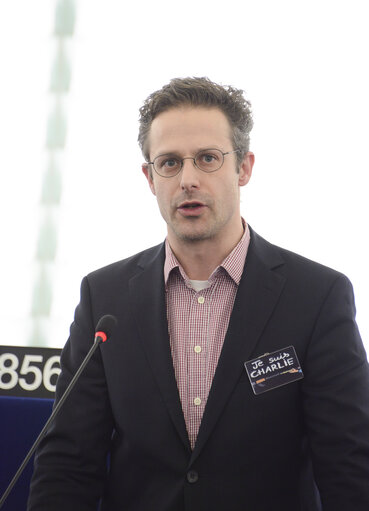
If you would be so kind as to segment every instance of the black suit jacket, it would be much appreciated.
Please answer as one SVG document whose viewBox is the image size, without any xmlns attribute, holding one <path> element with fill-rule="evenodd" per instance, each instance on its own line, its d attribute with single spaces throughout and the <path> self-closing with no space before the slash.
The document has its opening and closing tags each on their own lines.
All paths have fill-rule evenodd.
<svg viewBox="0 0 369 511">
<path fill-rule="evenodd" d="M 167 326 L 163 272 L 164 245 L 158 246 L 90 274 L 82 283 L 81 299 L 62 358 L 62 370 L 57 389 L 58 400 L 90 347 L 98 318 L 107 313 L 117 316 L 118 326 L 111 338 L 96 352 L 37 454 L 28 511 L 93 511 L 101 495 L 103 511 L 271 511 L 318 511 L 322 500 L 324 511 L 369 511 L 369 372 L 365 353 L 354 318 L 355 311 L 351 284 L 343 275 L 270 244 L 252 231 L 250 246 L 226 336 L 194 450 L 190 449 L 172 363 Z M 258 356 L 293 345 L 305 374 L 303 379 L 256 396 L 253 392 L 243 363 Z M 105 460 L 109 454 L 108 473 Z"/>
</svg>

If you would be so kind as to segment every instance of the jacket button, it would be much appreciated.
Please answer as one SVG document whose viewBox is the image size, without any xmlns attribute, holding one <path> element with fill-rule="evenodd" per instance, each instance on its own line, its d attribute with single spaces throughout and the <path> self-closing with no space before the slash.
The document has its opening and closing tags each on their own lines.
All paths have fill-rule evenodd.
<svg viewBox="0 0 369 511">
<path fill-rule="evenodd" d="M 193 470 L 192 470 L 187 473 L 187 480 L 189 483 L 193 483 L 197 482 L 199 477 L 197 472 Z"/>
</svg>

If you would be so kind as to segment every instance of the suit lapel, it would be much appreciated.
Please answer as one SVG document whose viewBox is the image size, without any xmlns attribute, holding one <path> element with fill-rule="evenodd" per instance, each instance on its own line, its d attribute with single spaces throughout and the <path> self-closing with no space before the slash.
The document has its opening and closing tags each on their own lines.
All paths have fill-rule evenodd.
<svg viewBox="0 0 369 511">
<path fill-rule="evenodd" d="M 149 363 L 166 405 L 170 416 L 184 445 L 190 450 L 189 442 L 174 371 L 170 347 L 168 329 L 166 309 L 163 270 L 164 264 L 165 250 L 164 243 L 152 259 L 141 261 L 140 266 L 142 271 L 132 278 L 129 283 L 131 303 L 142 343 Z"/>
<path fill-rule="evenodd" d="M 214 427 L 226 404 L 232 391 L 244 369 L 244 362 L 250 359 L 266 324 L 276 305 L 285 282 L 284 277 L 272 270 L 283 263 L 273 247 L 251 231 L 251 240 L 244 271 L 240 282 L 223 347 L 215 374 L 197 439 L 190 463 L 196 459 Z"/>
</svg>

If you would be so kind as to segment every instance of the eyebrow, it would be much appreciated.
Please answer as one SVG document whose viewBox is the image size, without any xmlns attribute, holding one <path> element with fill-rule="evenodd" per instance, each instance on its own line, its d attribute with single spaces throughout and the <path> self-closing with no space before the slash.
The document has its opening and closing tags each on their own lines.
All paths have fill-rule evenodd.
<svg viewBox="0 0 369 511">
<path fill-rule="evenodd" d="M 200 148 L 193 152 L 194 156 L 198 154 L 200 152 L 208 150 L 215 149 L 220 151 L 223 152 L 223 151 L 220 147 L 212 146 L 207 146 Z M 160 153 L 153 158 L 154 159 L 161 156 L 176 156 L 181 157 L 178 151 L 170 151 L 166 152 Z"/>
</svg>

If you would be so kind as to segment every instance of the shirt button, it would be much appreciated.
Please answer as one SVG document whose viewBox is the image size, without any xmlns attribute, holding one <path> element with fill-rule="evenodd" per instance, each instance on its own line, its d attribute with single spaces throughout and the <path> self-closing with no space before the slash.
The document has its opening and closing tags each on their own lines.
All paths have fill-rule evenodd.
<svg viewBox="0 0 369 511">
<path fill-rule="evenodd" d="M 197 397 L 194 399 L 194 403 L 197 407 L 198 406 L 201 404 L 201 398 Z"/>
<path fill-rule="evenodd" d="M 201 346 L 197 345 L 194 347 L 194 349 L 195 353 L 199 354 L 202 350 Z"/>
<path fill-rule="evenodd" d="M 198 297 L 198 302 L 199 304 L 203 304 L 205 302 L 205 298 L 203 296 L 199 296 L 201 297 Z"/>
<path fill-rule="evenodd" d="M 193 470 L 192 470 L 187 473 L 187 481 L 190 483 L 194 483 L 198 481 L 199 477 L 197 472 Z"/>
</svg>

